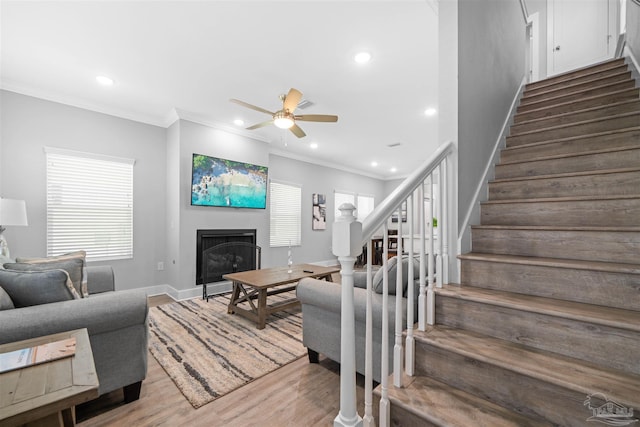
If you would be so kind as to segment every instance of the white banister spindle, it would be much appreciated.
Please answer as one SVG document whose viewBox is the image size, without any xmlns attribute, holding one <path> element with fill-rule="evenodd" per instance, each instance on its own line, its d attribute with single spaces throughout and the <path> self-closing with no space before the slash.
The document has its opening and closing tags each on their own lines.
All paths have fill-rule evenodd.
<svg viewBox="0 0 640 427">
<path fill-rule="evenodd" d="M 362 224 L 356 221 L 354 214 L 355 206 L 349 203 L 344 203 L 339 208 L 341 214 L 334 223 L 332 239 L 333 254 L 337 256 L 341 266 L 341 363 L 340 386 L 340 412 L 334 420 L 334 427 L 361 427 L 363 423 L 362 418 L 357 414 L 356 398 L 355 329 L 354 294 L 354 279 L 353 275 L 355 260 L 362 250 Z"/>
<path fill-rule="evenodd" d="M 442 183 L 442 196 L 441 200 L 442 210 L 442 224 L 439 223 L 440 232 L 440 236 L 442 239 L 443 249 L 442 260 L 443 266 L 442 270 L 443 274 L 443 283 L 449 283 L 449 260 L 448 227 L 449 227 L 448 206 L 449 199 L 448 194 L 449 189 L 448 170 L 448 163 L 446 157 L 442 163 L 441 181 Z"/>
<path fill-rule="evenodd" d="M 437 287 L 442 288 L 443 280 L 443 251 L 442 228 L 441 224 L 442 216 L 442 190 L 443 184 L 442 163 L 437 167 L 438 173 L 438 189 L 436 197 L 436 214 L 435 216 L 438 222 L 437 230 L 434 229 L 434 235 L 437 231 L 437 249 L 436 251 L 437 255 L 435 272 L 437 280 Z"/>
<path fill-rule="evenodd" d="M 402 330 L 403 332 L 402 311 L 402 293 L 403 273 L 402 268 L 403 246 L 403 226 L 402 228 L 403 219 L 402 204 L 398 209 L 397 251 L 396 277 L 395 320 L 395 331 L 394 354 L 394 370 L 393 372 L 394 384 L 397 388 L 402 386 L 403 361 Z"/>
<path fill-rule="evenodd" d="M 414 333 L 413 329 L 414 325 L 414 306 L 413 302 L 415 297 L 414 284 L 414 214 L 414 197 L 412 193 L 407 202 L 408 222 L 409 226 L 408 265 L 407 281 L 408 283 L 406 299 L 407 301 L 407 324 L 406 322 L 407 331 L 405 343 L 405 371 L 407 375 L 414 376 L 414 356 L 415 350 Z"/>
<path fill-rule="evenodd" d="M 434 213 L 433 192 L 433 172 L 429 178 L 429 215 L 426 222 L 427 226 L 429 242 L 428 259 L 428 277 L 427 300 L 427 324 L 432 325 L 435 323 L 435 293 L 433 284 L 434 280 L 434 261 L 433 257 L 434 251 L 433 220 Z"/>
<path fill-rule="evenodd" d="M 425 331 L 427 322 L 426 321 L 426 302 L 427 298 L 426 293 L 426 262 L 425 253 L 426 249 L 425 234 L 425 225 L 424 181 L 418 189 L 420 203 L 419 204 L 419 218 L 420 248 L 420 284 L 418 302 L 418 327 L 420 331 Z"/>
<path fill-rule="evenodd" d="M 390 427 L 390 403 L 388 393 L 389 359 L 388 360 L 389 346 L 389 314 L 387 309 L 388 305 L 388 292 L 389 280 L 387 266 L 388 268 L 388 226 L 385 222 L 383 229 L 383 254 L 382 259 L 383 279 L 383 285 L 382 304 L 383 308 L 382 318 L 381 333 L 382 337 L 381 344 L 381 396 L 379 406 L 379 411 L 380 427 Z"/>
<path fill-rule="evenodd" d="M 375 427 L 375 423 L 373 415 L 373 399 L 372 395 L 373 389 L 373 347 L 372 342 L 373 338 L 372 331 L 373 318 L 372 311 L 372 296 L 373 292 L 372 285 L 372 261 L 373 255 L 372 241 L 368 239 L 367 246 L 367 250 L 366 301 L 365 345 L 365 403 L 363 421 L 364 427 Z"/>
</svg>

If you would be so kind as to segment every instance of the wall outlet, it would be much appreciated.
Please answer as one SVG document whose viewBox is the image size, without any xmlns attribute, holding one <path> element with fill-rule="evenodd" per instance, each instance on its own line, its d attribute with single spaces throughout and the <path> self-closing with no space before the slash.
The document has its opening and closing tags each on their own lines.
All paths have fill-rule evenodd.
<svg viewBox="0 0 640 427">
<path fill-rule="evenodd" d="M 163 263 L 162 261 L 157 263 L 157 270 L 159 271 L 163 271 L 164 269 L 164 261 Z"/>
</svg>

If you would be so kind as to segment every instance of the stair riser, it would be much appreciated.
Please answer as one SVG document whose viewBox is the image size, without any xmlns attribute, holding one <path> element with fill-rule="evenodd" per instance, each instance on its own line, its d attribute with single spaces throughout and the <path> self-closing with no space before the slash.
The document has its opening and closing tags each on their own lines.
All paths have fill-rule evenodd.
<svg viewBox="0 0 640 427">
<path fill-rule="evenodd" d="M 628 71 L 628 67 L 626 64 L 620 66 L 585 75 L 571 79 L 571 84 L 575 84 L 584 83 L 595 80 L 610 77 Z M 528 84 L 523 94 L 524 97 L 538 94 L 546 91 L 558 89 L 563 87 L 567 84 L 566 81 L 562 81 L 552 84 L 548 84 L 544 86 L 540 86 L 535 88 L 530 88 Z"/>
<path fill-rule="evenodd" d="M 637 263 L 640 250 L 640 232 L 586 231 L 563 231 L 553 230 L 543 231 L 537 230 L 495 229 L 473 228 L 472 233 L 472 245 L 474 252 L 493 254 L 571 259 L 580 260 L 626 263 Z"/>
<path fill-rule="evenodd" d="M 546 351 L 554 352 L 614 369 L 637 374 L 640 373 L 640 364 L 636 363 L 637 359 L 629 356 L 640 354 L 640 333 L 602 325 L 525 311 L 516 309 L 460 299 L 438 294 L 436 298 L 436 323 L 475 332 Z"/>
<path fill-rule="evenodd" d="M 569 427 L 584 427 L 585 421 L 591 414 L 583 405 L 585 393 L 581 391 L 573 391 L 494 365 L 426 344 L 417 342 L 416 347 L 416 374 L 429 376 L 463 390 L 529 417 L 546 419 L 558 425 Z"/>
<path fill-rule="evenodd" d="M 565 138 L 623 129 L 640 125 L 640 114 L 633 114 L 631 115 L 623 116 L 583 123 L 532 132 L 530 133 L 508 136 L 506 139 L 506 146 L 511 147 L 538 142 L 549 141 Z"/>
<path fill-rule="evenodd" d="M 579 82 L 571 81 L 570 85 L 559 85 L 558 87 L 551 89 L 542 89 L 536 90 L 536 93 L 530 93 L 524 92 L 521 101 L 521 106 L 533 102 L 538 102 L 542 100 L 548 99 L 575 93 L 577 91 L 584 91 L 599 86 L 613 84 L 630 80 L 632 72 L 628 71 L 601 78 L 595 81 Z"/>
<path fill-rule="evenodd" d="M 531 110 L 526 112 L 520 112 L 514 116 L 514 123 L 520 123 L 525 121 L 537 119 L 565 113 L 573 112 L 588 108 L 603 106 L 618 102 L 639 99 L 640 89 L 634 88 L 602 95 L 595 97 L 579 100 L 535 110 Z"/>
<path fill-rule="evenodd" d="M 601 150 L 604 146 L 608 149 L 612 149 L 628 147 L 636 147 L 640 148 L 640 130 L 572 139 L 546 144 L 527 146 L 522 146 L 517 148 L 502 150 L 500 155 L 501 163 L 505 163 L 519 161 L 526 161 L 540 157 L 544 157 L 571 154 L 578 154 L 595 150 Z"/>
<path fill-rule="evenodd" d="M 629 195 L 640 194 L 640 171 L 629 172 L 611 173 L 591 175 L 585 175 L 557 178 L 522 180 L 493 183 L 489 183 L 489 200 L 495 200 L 525 199 L 580 196 L 607 196 L 612 194 L 621 195 Z"/>
<path fill-rule="evenodd" d="M 581 99 L 587 97 L 603 95 L 622 90 L 631 89 L 635 89 L 635 83 L 632 79 L 626 81 L 603 86 L 595 87 L 591 89 L 576 92 L 554 98 L 544 99 L 537 102 L 529 102 L 525 104 L 520 104 L 517 108 L 517 113 L 535 110 Z"/>
<path fill-rule="evenodd" d="M 507 164 L 500 164 L 495 167 L 495 179 L 500 179 L 533 176 L 547 175 L 559 173 L 567 173 L 637 167 L 640 161 L 640 145 L 638 148 L 616 151 L 581 155 L 544 160 Z"/>
<path fill-rule="evenodd" d="M 624 103 L 596 109 L 558 116 L 546 118 L 520 124 L 512 125 L 510 129 L 510 135 L 515 135 L 540 129 L 545 128 L 562 125 L 568 125 L 587 120 L 591 120 L 623 113 L 636 112 L 640 112 L 640 100 L 637 101 Z"/>
<path fill-rule="evenodd" d="M 495 290 L 510 292 L 611 307 L 630 310 L 640 311 L 640 274 L 620 273 L 531 265 L 514 264 L 461 259 L 461 284 Z M 601 286 L 604 282 L 608 286 Z"/>
<path fill-rule="evenodd" d="M 508 203 L 481 204 L 481 221 L 482 225 L 539 226 L 549 225 L 558 226 L 584 226 L 603 227 L 615 225 L 620 227 L 631 226 L 640 226 L 640 198 L 634 199 L 595 200 L 581 201 L 519 202 Z"/>
<path fill-rule="evenodd" d="M 535 82 L 526 84 L 526 89 L 529 90 L 547 86 L 550 84 L 554 84 L 592 75 L 595 73 L 606 71 L 625 65 L 624 58 L 606 62 L 596 65 L 573 71 Z"/>
</svg>

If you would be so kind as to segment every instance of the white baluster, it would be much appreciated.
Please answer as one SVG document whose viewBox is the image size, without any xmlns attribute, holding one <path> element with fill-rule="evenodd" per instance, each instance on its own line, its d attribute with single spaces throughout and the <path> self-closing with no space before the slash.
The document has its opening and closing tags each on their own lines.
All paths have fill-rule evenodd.
<svg viewBox="0 0 640 427">
<path fill-rule="evenodd" d="M 418 189 L 418 196 L 420 201 L 419 206 L 419 218 L 420 226 L 419 224 L 420 242 L 420 285 L 418 301 L 418 327 L 420 331 L 425 331 L 426 327 L 426 314 L 427 308 L 426 301 L 427 303 L 426 290 L 426 270 L 425 253 L 426 249 L 425 234 L 425 218 L 424 195 L 424 181 Z"/>
<path fill-rule="evenodd" d="M 437 233 L 438 240 L 437 241 L 437 255 L 435 273 L 436 271 L 437 285 L 438 288 L 442 288 L 443 280 L 443 252 L 442 227 L 441 223 L 442 219 L 442 187 L 443 177 L 441 163 L 437 169 L 439 172 L 438 181 L 437 204 L 437 209 L 436 218 L 438 222 Z"/>
<path fill-rule="evenodd" d="M 344 203 L 339 208 L 341 215 L 334 224 L 332 238 L 333 254 L 337 256 L 341 266 L 341 360 L 340 387 L 340 412 L 334 420 L 334 427 L 363 426 L 363 420 L 357 413 L 356 400 L 355 338 L 354 287 L 354 281 L 353 272 L 356 259 L 362 250 L 362 224 L 358 222 L 353 214 L 355 207 L 349 203 Z"/>
<path fill-rule="evenodd" d="M 395 387 L 402 387 L 403 358 L 402 333 L 403 328 L 402 317 L 402 288 L 403 276 L 402 261 L 403 255 L 402 204 L 398 208 L 397 255 L 396 282 L 395 327 L 394 358 L 394 369 L 393 373 L 394 383 Z"/>
<path fill-rule="evenodd" d="M 414 332 L 414 306 L 413 302 L 415 297 L 414 284 L 414 217 L 413 212 L 414 206 L 413 202 L 414 198 L 413 194 L 409 197 L 407 205 L 409 228 L 409 238 L 408 257 L 408 278 L 407 276 L 408 285 L 406 298 L 407 304 L 407 331 L 405 343 L 405 371 L 407 375 L 414 376 L 414 355 L 415 351 Z"/>
<path fill-rule="evenodd" d="M 443 283 L 449 283 L 449 259 L 448 236 L 448 229 L 449 225 L 448 220 L 449 219 L 448 204 L 449 199 L 448 194 L 449 189 L 448 172 L 448 162 L 446 157 L 442 163 L 441 181 L 442 191 L 441 206 L 442 204 L 442 224 L 439 223 L 440 233 L 442 239 L 443 247 L 442 264 L 443 262 Z"/>
<path fill-rule="evenodd" d="M 382 315 L 381 365 L 381 393 L 379 413 L 380 423 L 380 427 L 390 427 L 390 404 L 388 394 L 389 358 L 388 360 L 389 344 L 388 337 L 389 331 L 388 297 L 388 288 L 389 284 L 388 269 L 388 226 L 385 222 L 383 229 L 383 254 L 382 258 L 383 282 L 382 307 L 383 311 Z"/>
<path fill-rule="evenodd" d="M 430 203 L 429 216 L 427 220 L 427 225 L 429 240 L 428 263 L 428 278 L 427 301 L 427 323 L 432 326 L 435 322 L 435 293 L 433 284 L 434 280 L 434 261 L 433 257 L 434 251 L 433 220 L 434 213 L 433 192 L 433 174 L 431 174 L 429 180 L 429 197 Z"/>
<path fill-rule="evenodd" d="M 372 240 L 367 241 L 367 264 L 366 287 L 367 285 L 366 302 L 365 349 L 365 403 L 363 421 L 365 427 L 375 427 L 375 421 L 373 415 L 373 399 L 372 395 L 373 389 L 373 366 L 372 357 L 373 353 L 372 336 L 372 321 L 373 317 L 372 310 L 372 261 L 373 255 Z"/>
</svg>

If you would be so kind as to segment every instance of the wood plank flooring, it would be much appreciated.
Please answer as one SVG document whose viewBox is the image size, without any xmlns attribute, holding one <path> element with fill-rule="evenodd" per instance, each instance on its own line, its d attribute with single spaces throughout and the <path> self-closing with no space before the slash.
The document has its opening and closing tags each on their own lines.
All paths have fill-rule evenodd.
<svg viewBox="0 0 640 427">
<path fill-rule="evenodd" d="M 77 408 L 78 427 L 107 426 L 205 426 L 209 427 L 226 426 L 331 426 L 339 411 L 339 365 L 321 356 L 319 364 L 310 364 L 306 356 L 196 410 L 187 401 L 153 356 L 148 354 L 149 365 L 147 377 L 143 382 L 140 399 L 127 405 L 122 403 L 122 392 L 118 390 Z M 359 414 L 363 415 L 363 378 L 358 376 L 357 397 Z M 150 306 L 172 302 L 170 296 L 150 297 Z"/>
</svg>

